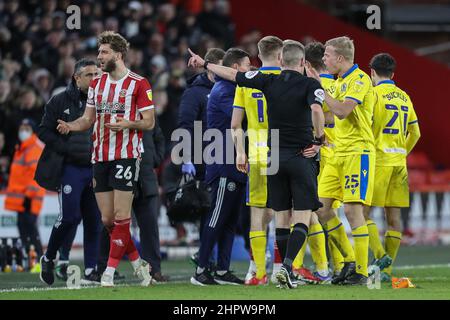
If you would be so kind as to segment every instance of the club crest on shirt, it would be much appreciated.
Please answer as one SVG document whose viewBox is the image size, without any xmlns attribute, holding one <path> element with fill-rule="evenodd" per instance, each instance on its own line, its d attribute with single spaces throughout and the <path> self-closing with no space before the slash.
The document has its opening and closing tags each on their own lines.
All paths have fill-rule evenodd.
<svg viewBox="0 0 450 320">
<path fill-rule="evenodd" d="M 343 85 L 342 83 L 341 90 L 339 91 L 344 92 L 345 92 L 347 88 L 347 84 L 345 82 Z"/>
<path fill-rule="evenodd" d="M 63 192 L 66 194 L 70 194 L 72 192 L 72 188 L 71 185 L 65 185 L 63 188 Z"/>
<path fill-rule="evenodd" d="M 227 187 L 228 191 L 233 192 L 235 189 L 236 191 L 236 184 L 233 182 L 229 182 L 227 185 Z"/>
<path fill-rule="evenodd" d="M 125 98 L 126 94 L 127 90 L 123 89 L 119 92 L 119 97 L 123 98 L 124 96 Z"/>
<path fill-rule="evenodd" d="M 249 71 L 245 73 L 245 77 L 248 79 L 251 79 L 255 77 L 259 72 L 258 70 L 253 70 L 255 71 Z"/>
</svg>

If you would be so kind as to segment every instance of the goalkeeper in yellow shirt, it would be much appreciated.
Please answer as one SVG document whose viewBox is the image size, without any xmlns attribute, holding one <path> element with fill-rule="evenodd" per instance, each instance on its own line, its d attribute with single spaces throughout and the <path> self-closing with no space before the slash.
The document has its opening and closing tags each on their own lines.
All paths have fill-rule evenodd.
<svg viewBox="0 0 450 320">
<path fill-rule="evenodd" d="M 373 130 L 375 139 L 376 151 L 375 189 L 373 195 L 372 206 L 384 208 L 387 224 L 384 247 L 381 243 L 377 226 L 370 218 L 370 206 L 365 206 L 365 216 L 369 232 L 369 245 L 375 257 L 374 265 L 382 270 L 382 280 L 390 282 L 393 261 L 396 257 L 399 249 L 402 235 L 401 218 L 400 208 L 409 207 L 409 196 L 408 175 L 406 163 L 406 157 L 416 144 L 420 137 L 420 131 L 417 117 L 410 97 L 396 85 L 393 79 L 396 63 L 394 58 L 386 53 L 381 53 L 374 56 L 370 61 L 371 74 L 376 100 L 374 111 Z M 374 272 L 376 268 L 369 268 L 369 275 Z"/>
</svg>

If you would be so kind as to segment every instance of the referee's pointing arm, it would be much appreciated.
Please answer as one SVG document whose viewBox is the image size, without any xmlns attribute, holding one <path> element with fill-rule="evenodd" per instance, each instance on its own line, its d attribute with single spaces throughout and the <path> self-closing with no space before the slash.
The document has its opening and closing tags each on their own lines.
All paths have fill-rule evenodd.
<svg viewBox="0 0 450 320">
<path fill-rule="evenodd" d="M 235 82 L 236 80 L 237 70 L 232 68 L 214 64 L 213 63 L 205 62 L 205 60 L 188 48 L 188 50 L 191 55 L 191 57 L 187 65 L 196 68 L 200 68 L 202 67 L 214 73 L 218 76 L 224 79 Z"/>
</svg>

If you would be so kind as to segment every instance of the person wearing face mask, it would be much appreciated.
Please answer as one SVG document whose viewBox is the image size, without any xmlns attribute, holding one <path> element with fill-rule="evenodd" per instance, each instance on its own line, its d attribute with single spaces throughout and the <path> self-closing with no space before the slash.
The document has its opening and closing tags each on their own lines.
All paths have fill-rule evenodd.
<svg viewBox="0 0 450 320">
<path fill-rule="evenodd" d="M 93 174 L 91 160 L 92 141 L 91 136 L 92 130 L 72 133 L 68 135 L 62 135 L 57 130 L 58 120 L 73 121 L 81 117 L 85 110 L 89 85 L 91 81 L 97 74 L 98 69 L 94 60 L 82 59 L 76 63 L 72 81 L 64 91 L 54 96 L 46 103 L 44 115 L 38 129 L 39 138 L 45 143 L 45 148 L 39 160 L 35 178 L 39 185 L 49 190 L 58 192 L 60 199 L 60 213 L 52 229 L 47 249 L 43 257 L 46 263 L 42 263 L 41 280 L 50 285 L 54 282 L 54 263 L 58 250 L 60 254 L 56 273 L 59 278 L 64 280 L 69 261 L 69 254 L 78 224 L 83 220 L 84 275 L 83 283 L 99 282 L 99 277 L 95 271 L 98 257 L 99 239 L 101 227 L 101 216 L 94 195 L 92 182 Z"/>
<path fill-rule="evenodd" d="M 6 210 L 16 211 L 18 215 L 17 223 L 21 240 L 26 252 L 29 252 L 31 244 L 33 245 L 38 256 L 42 256 L 43 252 L 37 225 L 37 219 L 41 211 L 45 189 L 39 186 L 34 179 L 37 163 L 43 149 L 43 145 L 34 132 L 35 124 L 33 120 L 29 119 L 24 119 L 20 125 L 18 134 L 19 140 L 14 154 L 10 172 L 10 176 L 6 192 L 5 207 Z M 36 272 L 40 269 L 37 265 L 32 272 Z"/>
</svg>

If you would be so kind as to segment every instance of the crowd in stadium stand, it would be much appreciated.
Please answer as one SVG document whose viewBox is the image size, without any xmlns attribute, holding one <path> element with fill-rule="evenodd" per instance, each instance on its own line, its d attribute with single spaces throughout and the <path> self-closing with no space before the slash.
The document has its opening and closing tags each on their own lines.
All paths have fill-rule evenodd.
<svg viewBox="0 0 450 320">
<path fill-rule="evenodd" d="M 229 48 L 234 45 L 234 27 L 229 14 L 229 3 L 223 0 L 169 1 L 158 0 L 142 1 L 79 1 L 35 0 L 33 1 L 0 1 L 0 189 L 5 188 L 11 159 L 17 142 L 17 130 L 23 118 L 31 118 L 39 125 L 44 111 L 44 106 L 50 97 L 64 89 L 71 80 L 76 60 L 87 57 L 95 58 L 97 54 L 97 37 L 103 30 L 111 30 L 119 32 L 127 38 L 131 47 L 126 58 L 129 68 L 136 73 L 146 76 L 152 85 L 158 120 L 169 145 L 170 135 L 176 125 L 179 100 L 189 78 L 193 71 L 186 68 L 187 48 L 191 47 L 203 55 L 209 47 Z M 81 8 L 81 30 L 69 30 L 66 26 L 67 13 L 66 8 L 74 3 Z M 243 47 L 254 54 L 254 63 L 258 64 L 255 51 L 256 43 L 261 36 L 259 32 L 253 31 L 243 38 Z M 166 148 L 168 155 L 171 148 Z"/>
</svg>

